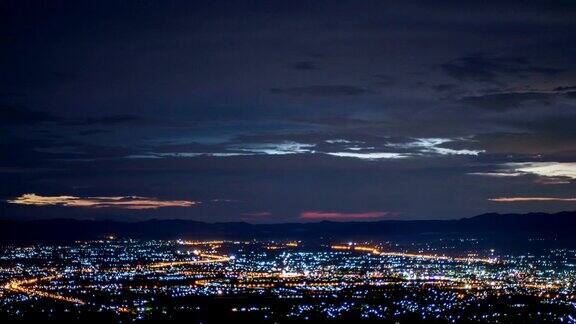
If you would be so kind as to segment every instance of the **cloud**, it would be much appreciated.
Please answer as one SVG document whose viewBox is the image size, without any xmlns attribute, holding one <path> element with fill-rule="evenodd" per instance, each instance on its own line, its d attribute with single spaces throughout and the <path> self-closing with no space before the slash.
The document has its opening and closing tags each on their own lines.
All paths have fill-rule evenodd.
<svg viewBox="0 0 576 324">
<path fill-rule="evenodd" d="M 532 121 L 509 123 L 513 127 L 517 126 L 522 128 L 520 132 L 498 132 L 475 135 L 473 139 L 476 148 L 482 148 L 491 154 L 539 156 L 545 155 L 549 157 L 564 157 L 571 156 L 576 150 L 576 130 L 573 126 L 576 121 L 575 117 L 559 115 L 552 118 L 547 118 L 543 117 Z"/>
<path fill-rule="evenodd" d="M 280 155 L 291 154 L 314 153 L 311 149 L 316 145 L 312 144 L 300 143 L 297 142 L 288 141 L 280 143 L 267 143 L 249 144 L 245 144 L 237 145 L 230 148 L 232 149 L 253 154 Z"/>
<path fill-rule="evenodd" d="M 555 93 L 541 92 L 509 92 L 505 93 L 499 93 L 476 96 L 468 96 L 459 99 L 457 102 L 487 110 L 500 111 L 517 108 L 527 103 L 538 103 L 548 105 L 552 102 L 550 101 L 555 98 Z"/>
<path fill-rule="evenodd" d="M 0 120 L 0 125 L 10 126 L 11 125 L 26 125 L 44 122 L 58 122 L 64 125 L 82 126 L 107 125 L 111 125 L 131 123 L 137 122 L 142 120 L 141 116 L 131 115 L 113 115 L 101 117 L 93 117 L 75 120 L 73 119 L 69 119 L 46 112 L 38 110 L 30 109 L 21 105 L 5 105 L 0 104 L 0 116 L 3 116 Z"/>
<path fill-rule="evenodd" d="M 97 117 L 93 117 L 69 123 L 71 125 L 87 126 L 96 125 L 113 125 L 131 123 L 141 121 L 142 118 L 140 116 L 132 115 L 109 115 L 111 116 Z"/>
<path fill-rule="evenodd" d="M 383 86 L 392 86 L 396 84 L 397 82 L 395 78 L 389 75 L 385 74 L 377 74 L 373 75 L 376 84 Z"/>
<path fill-rule="evenodd" d="M 523 175 L 519 173 L 507 172 L 472 172 L 467 174 L 472 175 L 483 176 L 492 177 L 515 177 Z"/>
<path fill-rule="evenodd" d="M 243 213 L 242 216 L 255 217 L 263 217 L 270 216 L 273 214 L 270 212 L 264 211 L 266 212 L 257 212 L 247 213 Z"/>
<path fill-rule="evenodd" d="M 184 158 L 207 157 L 224 157 L 245 156 L 256 155 L 252 153 L 237 153 L 229 152 L 231 153 L 223 152 L 220 153 L 216 152 L 211 153 L 207 152 L 169 152 L 164 153 L 152 152 L 147 152 L 140 154 L 134 154 L 127 156 L 127 158 L 134 159 L 148 159 L 171 158 Z"/>
<path fill-rule="evenodd" d="M 78 134 L 82 136 L 85 136 L 94 135 L 107 133 L 107 131 L 102 129 L 89 129 L 87 130 L 79 131 Z"/>
<path fill-rule="evenodd" d="M 510 167 L 516 172 L 532 174 L 547 177 L 564 177 L 572 179 L 576 179 L 576 162 L 527 162 L 525 163 L 509 163 L 506 165 Z"/>
<path fill-rule="evenodd" d="M 534 182 L 538 184 L 547 185 L 569 184 L 571 182 L 565 177 L 538 177 Z"/>
<path fill-rule="evenodd" d="M 345 85 L 314 85 L 310 86 L 297 87 L 281 88 L 273 88 L 269 91 L 276 94 L 284 94 L 294 96 L 313 96 L 324 97 L 347 96 L 356 96 L 368 94 L 372 93 L 372 91 L 368 89 L 355 86 Z"/>
<path fill-rule="evenodd" d="M 58 118 L 49 113 L 37 110 L 30 109 L 26 107 L 19 105 L 12 105 L 0 104 L 0 125 L 6 126 L 17 125 L 25 125 L 34 124 L 42 122 L 47 122 L 54 121 Z"/>
<path fill-rule="evenodd" d="M 296 70 L 304 70 L 302 71 L 309 70 L 313 70 L 318 69 L 318 68 L 314 62 L 310 61 L 303 61 L 299 62 L 293 63 L 291 67 Z"/>
<path fill-rule="evenodd" d="M 416 138 L 415 140 L 410 142 L 404 143 L 393 143 L 388 145 L 397 148 L 412 149 L 416 149 L 418 154 L 426 153 L 430 153 L 442 155 L 477 155 L 484 152 L 484 150 L 456 149 L 444 147 L 440 146 L 442 145 L 456 141 L 454 139 L 446 138 Z"/>
<path fill-rule="evenodd" d="M 565 91 L 576 91 L 576 85 L 572 85 L 568 86 L 561 86 L 554 88 L 554 91 L 564 92 Z"/>
<path fill-rule="evenodd" d="M 256 212 L 242 213 L 239 218 L 243 221 L 250 222 L 263 222 L 270 221 L 272 214 L 273 216 L 272 212 L 267 211 L 264 211 L 260 212 Z"/>
<path fill-rule="evenodd" d="M 519 77 L 530 74 L 534 75 L 554 75 L 564 71 L 563 69 L 535 66 L 531 64 L 527 58 L 516 56 L 495 56 L 481 53 L 464 56 L 443 64 L 439 66 L 446 74 L 460 81 L 472 81 L 493 83 L 497 83 L 497 78 L 501 76 L 506 76 Z"/>
<path fill-rule="evenodd" d="M 381 211 L 375 211 L 359 213 L 344 213 L 340 212 L 318 211 L 305 211 L 301 213 L 300 218 L 302 220 L 370 220 L 382 218 L 386 216 L 394 215 L 394 213 L 387 212 Z"/>
<path fill-rule="evenodd" d="M 147 152 L 140 154 L 134 154 L 127 157 L 129 158 L 183 158 L 206 157 L 229 157 L 242 156 L 265 155 L 288 155 L 295 154 L 316 153 L 312 149 L 316 145 L 289 141 L 286 141 L 278 143 L 253 143 L 235 144 L 224 147 L 217 147 L 220 149 L 226 151 L 214 152 Z"/>
<path fill-rule="evenodd" d="M 32 193 L 22 195 L 11 200 L 7 200 L 8 203 L 21 205 L 50 206 L 81 207 L 86 208 L 113 208 L 139 210 L 148 209 L 155 209 L 165 207 L 190 207 L 198 203 L 197 202 L 184 200 L 162 200 L 155 198 L 151 198 L 132 196 L 106 197 L 84 197 L 84 198 L 72 196 L 43 196 Z"/>
<path fill-rule="evenodd" d="M 168 158 L 226 157 L 272 155 L 286 155 L 309 154 L 326 155 L 345 158 L 354 158 L 364 160 L 397 159 L 424 157 L 438 155 L 477 155 L 485 151 L 478 149 L 454 148 L 446 147 L 447 144 L 464 145 L 470 140 L 459 138 L 454 139 L 446 138 L 409 138 L 402 142 L 397 142 L 398 138 L 394 139 L 386 137 L 370 136 L 353 136 L 346 138 L 342 138 L 313 134 L 272 135 L 268 136 L 264 135 L 242 137 L 230 142 L 213 145 L 187 145 L 160 147 L 153 151 L 143 152 L 127 156 L 127 158 L 153 159 Z M 258 142 L 264 140 L 269 141 L 276 140 L 279 142 Z"/>
<path fill-rule="evenodd" d="M 410 154 L 395 153 L 391 152 L 369 152 L 365 153 L 349 152 L 327 152 L 326 154 L 333 156 L 342 157 L 356 158 L 366 160 L 390 159 L 397 159 L 410 157 Z"/>
<path fill-rule="evenodd" d="M 489 201 L 498 202 L 510 203 L 511 202 L 576 202 L 576 197 L 572 198 L 549 197 L 499 197 L 497 198 L 492 198 L 488 199 Z"/>
<path fill-rule="evenodd" d="M 453 84 L 439 84 L 432 86 L 432 89 L 437 92 L 448 92 L 457 89 L 457 86 Z"/>
<path fill-rule="evenodd" d="M 541 182 L 539 183 L 552 184 L 562 184 L 567 182 L 562 180 L 571 179 L 569 180 L 576 179 L 576 162 L 524 162 L 520 163 L 506 163 L 500 166 L 502 168 L 493 172 L 488 172 L 470 173 L 473 175 L 503 177 L 509 177 L 527 175 L 535 175 L 541 177 L 547 178 L 554 181 L 546 182 Z"/>
</svg>

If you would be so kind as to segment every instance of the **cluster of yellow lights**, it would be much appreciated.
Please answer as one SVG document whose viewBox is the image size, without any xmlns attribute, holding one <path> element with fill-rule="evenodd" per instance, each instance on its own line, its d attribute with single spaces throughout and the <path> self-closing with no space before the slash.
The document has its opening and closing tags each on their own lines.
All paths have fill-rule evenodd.
<svg viewBox="0 0 576 324">
<path fill-rule="evenodd" d="M 285 248 L 287 247 L 290 248 L 298 247 L 299 246 L 298 242 L 288 242 L 288 243 L 281 245 L 269 245 L 265 246 L 265 249 L 270 250 L 275 250 Z"/>
<path fill-rule="evenodd" d="M 29 285 L 33 285 L 41 281 L 48 281 L 60 278 L 63 276 L 47 276 L 45 277 L 32 279 L 22 280 L 14 280 L 6 284 L 4 288 L 10 291 L 32 295 L 55 300 L 60 301 L 83 305 L 85 302 L 79 299 L 64 296 L 50 293 L 27 287 L 25 287 Z"/>
<path fill-rule="evenodd" d="M 183 240 L 179 240 L 178 243 L 182 245 L 193 245 L 191 246 L 200 245 L 220 245 L 226 242 L 227 241 L 193 241 Z"/>
<path fill-rule="evenodd" d="M 177 261 L 169 262 L 162 262 L 156 263 L 149 265 L 149 268 L 157 268 L 174 267 L 186 265 L 194 265 L 212 263 L 219 263 L 226 262 L 230 261 L 230 257 L 223 255 L 216 255 L 201 253 L 196 254 L 200 257 L 205 258 L 204 260 Z"/>
<path fill-rule="evenodd" d="M 54 300 L 72 303 L 82 305 L 86 302 L 76 298 L 64 296 L 43 291 L 29 287 L 34 285 L 41 281 L 49 281 L 63 277 L 60 275 L 52 275 L 39 278 L 21 280 L 13 280 L 4 285 L 4 289 L 14 292 L 46 298 Z M 148 268 L 155 269 L 167 267 L 173 267 L 185 265 L 190 265 L 228 262 L 231 258 L 227 256 L 223 255 L 206 254 L 199 251 L 195 251 L 195 254 L 204 259 L 198 260 L 166 262 L 155 263 L 147 266 Z M 130 308 L 124 307 L 118 307 L 116 311 L 123 313 L 128 313 L 133 312 Z M 91 269 L 81 269 L 80 272 L 91 272 Z M 215 242 L 201 242 L 201 244 L 215 244 Z M 222 241 L 218 241 L 219 244 Z"/>
</svg>

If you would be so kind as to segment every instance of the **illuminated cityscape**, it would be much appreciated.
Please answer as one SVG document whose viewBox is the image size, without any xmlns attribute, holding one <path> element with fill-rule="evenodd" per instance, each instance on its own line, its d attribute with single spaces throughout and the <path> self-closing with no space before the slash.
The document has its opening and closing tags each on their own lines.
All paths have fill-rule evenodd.
<svg viewBox="0 0 576 324">
<path fill-rule="evenodd" d="M 378 320 L 399 321 L 422 320 L 445 322 L 507 322 L 524 320 L 544 322 L 574 322 L 576 315 L 576 249 L 547 249 L 534 253 L 507 253 L 492 249 L 473 251 L 475 240 L 441 240 L 431 243 L 401 245 L 390 242 L 366 242 L 310 243 L 299 241 L 255 241 L 135 240 L 110 237 L 99 240 L 77 242 L 67 245 L 35 245 L 6 247 L 0 254 L 0 279 L 2 283 L 0 311 L 6 320 L 42 320 L 105 319 L 123 322 L 155 320 L 177 320 L 191 319 L 209 322 L 226 319 L 250 320 L 260 322 L 277 322 L 315 320 Z"/>
</svg>

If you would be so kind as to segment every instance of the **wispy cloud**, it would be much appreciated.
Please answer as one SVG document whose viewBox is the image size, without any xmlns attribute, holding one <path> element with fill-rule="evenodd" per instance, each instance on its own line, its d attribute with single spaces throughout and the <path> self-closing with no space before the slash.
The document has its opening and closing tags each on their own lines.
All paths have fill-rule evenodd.
<svg viewBox="0 0 576 324">
<path fill-rule="evenodd" d="M 511 77 L 524 77 L 527 75 L 554 75 L 563 71 L 560 69 L 536 65 L 532 64 L 528 58 L 519 56 L 501 56 L 491 55 L 484 53 L 477 53 L 469 55 L 463 56 L 441 65 L 440 68 L 449 76 L 461 81 L 472 81 L 494 83 L 498 84 L 500 78 L 504 76 Z"/>
<path fill-rule="evenodd" d="M 317 66 L 314 62 L 310 61 L 299 61 L 301 62 L 297 62 L 291 65 L 292 68 L 296 70 L 300 70 L 304 71 L 309 70 L 315 70 L 319 68 Z"/>
<path fill-rule="evenodd" d="M 530 173 L 542 176 L 549 177 L 565 177 L 573 179 L 576 179 L 576 162 L 530 162 L 528 163 L 510 163 L 509 165 L 514 168 L 518 172 Z"/>
<path fill-rule="evenodd" d="M 162 200 L 155 198 L 132 196 L 100 197 L 90 197 L 62 196 L 43 196 L 32 193 L 22 195 L 11 200 L 7 200 L 7 203 L 24 205 L 47 206 L 84 207 L 82 208 L 113 208 L 138 210 L 147 209 L 155 209 L 165 207 L 189 207 L 197 204 L 197 202 L 184 200 Z"/>
<path fill-rule="evenodd" d="M 499 197 L 497 198 L 492 198 L 488 199 L 489 201 L 498 202 L 510 203 L 511 202 L 576 202 L 576 197 L 569 198 L 553 197 Z"/>
<path fill-rule="evenodd" d="M 291 141 L 286 141 L 279 143 L 251 143 L 231 145 L 225 148 L 225 152 L 149 152 L 142 154 L 131 155 L 127 158 L 183 158 L 206 157 L 229 157 L 242 156 L 265 155 L 284 155 L 299 154 L 316 153 L 313 149 L 315 144 L 300 143 Z"/>
<path fill-rule="evenodd" d="M 378 160 L 411 158 L 431 156 L 468 155 L 479 155 L 484 150 L 458 149 L 443 146 L 449 143 L 457 143 L 465 141 L 467 139 L 433 138 L 412 138 L 405 142 L 397 143 L 388 142 L 383 138 L 367 142 L 342 138 L 334 138 L 317 142 L 309 141 L 304 143 L 288 140 L 280 142 L 242 143 L 228 143 L 209 148 L 203 152 L 188 151 L 184 152 L 147 152 L 126 156 L 130 158 L 139 159 L 150 158 L 181 158 L 214 157 L 261 156 L 275 155 L 322 154 L 345 158 L 354 158 L 364 160 Z"/>
<path fill-rule="evenodd" d="M 357 158 L 367 160 L 389 159 L 393 159 L 406 158 L 411 156 L 407 154 L 388 152 L 369 152 L 365 153 L 345 152 L 329 152 L 325 154 L 340 157 L 344 157 Z"/>
<path fill-rule="evenodd" d="M 470 175 L 483 176 L 492 177 L 515 177 L 523 175 L 521 173 L 513 172 L 472 172 L 467 174 Z"/>
<path fill-rule="evenodd" d="M 576 162 L 525 162 L 523 163 L 506 163 L 502 165 L 500 169 L 493 172 L 488 172 L 471 173 L 469 174 L 474 175 L 500 177 L 509 177 L 525 175 L 535 175 L 557 181 L 544 182 L 548 184 L 554 183 L 556 184 L 567 183 L 567 181 L 563 181 L 561 180 L 576 179 Z"/>
<path fill-rule="evenodd" d="M 146 152 L 148 153 L 131 155 L 127 156 L 127 158 L 140 159 L 148 159 L 171 158 L 184 158 L 207 157 L 229 157 L 238 156 L 255 155 L 250 153 L 242 153 L 226 152 L 218 153 L 220 152 L 208 153 L 186 152 L 172 152 L 162 153 Z"/>
<path fill-rule="evenodd" d="M 272 212 L 266 211 L 255 211 L 257 212 L 252 212 L 242 213 L 239 218 L 243 221 L 252 222 L 264 222 L 269 221 L 272 215 L 273 215 Z"/>
<path fill-rule="evenodd" d="M 536 92 L 533 91 L 529 92 L 511 92 L 488 94 L 477 96 L 469 96 L 461 98 L 457 101 L 460 103 L 483 109 L 495 111 L 501 111 L 518 108 L 524 104 L 533 103 L 544 105 L 549 105 L 554 96 L 554 94 L 543 92 Z"/>
<path fill-rule="evenodd" d="M 321 211 L 305 211 L 300 214 L 300 219 L 305 220 L 340 220 L 344 221 L 349 220 L 372 220 L 394 215 L 394 213 L 387 212 L 381 211 L 374 211 L 358 213 L 345 213 L 341 212 Z"/>
<path fill-rule="evenodd" d="M 279 94 L 283 94 L 293 96 L 311 96 L 328 97 L 351 96 L 358 96 L 372 93 L 372 91 L 366 88 L 356 86 L 348 85 L 314 85 L 310 86 L 295 87 L 283 88 L 274 88 L 270 89 L 271 93 Z"/>
<path fill-rule="evenodd" d="M 425 154 L 427 153 L 443 155 L 477 155 L 484 152 L 484 150 L 456 149 L 444 147 L 441 145 L 448 143 L 455 142 L 455 139 L 445 138 L 416 138 L 415 140 L 410 142 L 404 143 L 391 143 L 387 145 L 398 148 L 409 149 L 415 149 L 418 154 Z M 457 139 L 461 141 L 464 139 Z"/>
<path fill-rule="evenodd" d="M 263 212 L 257 212 L 247 213 L 243 213 L 242 216 L 253 217 L 265 217 L 270 216 L 273 214 L 270 212 L 265 211 Z"/>
<path fill-rule="evenodd" d="M 245 144 L 232 147 L 233 149 L 251 154 L 281 155 L 292 154 L 315 153 L 311 149 L 316 145 L 312 144 L 309 144 L 286 141 L 288 142 L 276 143 Z"/>
</svg>

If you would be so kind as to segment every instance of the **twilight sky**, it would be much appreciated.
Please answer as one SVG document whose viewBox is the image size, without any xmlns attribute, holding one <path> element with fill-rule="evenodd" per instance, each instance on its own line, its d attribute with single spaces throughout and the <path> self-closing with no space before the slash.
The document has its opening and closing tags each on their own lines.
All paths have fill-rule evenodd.
<svg viewBox="0 0 576 324">
<path fill-rule="evenodd" d="M 60 217 L 125 219 L 180 218 L 207 221 L 241 221 L 264 223 L 333 220 L 442 219 L 466 217 L 485 213 L 576 210 L 576 3 L 572 1 L 155 1 L 47 1 L 7 0 L 0 4 L 0 216 L 18 219 Z"/>
</svg>

